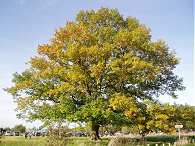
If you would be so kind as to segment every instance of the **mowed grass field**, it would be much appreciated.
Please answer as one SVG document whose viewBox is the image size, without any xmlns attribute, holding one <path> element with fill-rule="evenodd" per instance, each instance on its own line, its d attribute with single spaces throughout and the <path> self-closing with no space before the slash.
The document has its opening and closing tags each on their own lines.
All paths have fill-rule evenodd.
<svg viewBox="0 0 195 146">
<path fill-rule="evenodd" d="M 2 139 L 1 143 L 0 141 L 0 146 L 45 146 L 46 144 L 46 138 L 44 137 L 32 137 L 31 139 L 27 138 L 29 139 L 26 139 L 22 136 L 4 136 Z"/>
<path fill-rule="evenodd" d="M 1 142 L 0 141 L 0 146 L 45 146 L 49 144 L 48 142 L 47 144 L 47 138 L 45 137 L 32 137 L 30 140 L 29 138 L 25 139 L 24 137 L 20 136 L 4 136 Z M 55 146 L 57 143 L 61 146 L 65 145 L 68 146 L 107 146 L 110 140 L 110 138 L 102 138 L 102 140 L 92 141 L 91 138 L 87 137 L 77 137 L 79 138 L 73 137 L 75 138 L 69 138 L 62 143 L 63 142 L 53 142 Z M 52 145 L 51 143 L 50 145 Z"/>
<path fill-rule="evenodd" d="M 4 136 L 1 142 L 0 141 L 0 146 L 56 146 L 57 142 L 58 144 L 58 146 L 107 146 L 110 141 L 112 137 L 103 137 L 102 140 L 93 141 L 88 137 L 74 137 L 68 138 L 63 141 L 58 141 L 60 142 L 54 141 L 53 142 L 55 143 L 47 143 L 47 137 L 32 137 L 30 140 L 29 138 L 25 139 L 24 137 L 20 136 Z M 173 146 L 173 142 L 175 141 L 175 137 L 171 136 L 158 136 L 154 137 L 150 137 L 146 138 L 146 140 L 144 144 L 142 144 L 138 141 L 136 144 L 136 146 L 147 146 L 148 143 L 150 146 L 154 146 L 157 144 L 160 146 L 162 146 L 163 142 L 166 145 L 168 145 L 169 141 Z M 195 143 L 191 144 L 187 144 L 186 146 L 195 146 Z M 189 138 L 191 139 L 195 139 L 195 136 L 193 136 Z M 126 146 L 129 144 L 125 145 Z M 131 144 L 129 145 L 131 146 Z"/>
</svg>

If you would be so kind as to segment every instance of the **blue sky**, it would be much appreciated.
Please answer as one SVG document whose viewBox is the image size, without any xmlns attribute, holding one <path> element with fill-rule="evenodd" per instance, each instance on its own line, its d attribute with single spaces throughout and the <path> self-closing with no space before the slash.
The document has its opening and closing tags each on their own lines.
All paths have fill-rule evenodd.
<svg viewBox="0 0 195 146">
<path fill-rule="evenodd" d="M 181 58 L 179 66 L 175 70 L 176 74 L 184 78 L 184 85 L 186 86 L 186 90 L 182 92 L 178 92 L 179 98 L 175 100 L 168 96 L 159 97 L 161 101 L 165 102 L 195 105 L 194 90 L 194 5 L 193 0 L 124 0 L 84 0 L 86 1 L 74 0 L 69 1 L 67 0 L 1 0 L 0 5 L 0 80 L 0 126 L 7 127 L 7 126 L 11 127 L 21 123 L 27 126 L 27 127 L 40 126 L 40 122 L 31 123 L 27 123 L 16 118 L 16 113 L 14 110 L 16 106 L 12 99 L 12 96 L 3 91 L 2 89 L 11 85 L 12 74 L 17 71 L 18 72 L 24 71 L 27 67 L 26 62 L 32 57 L 36 55 L 36 51 L 38 44 L 50 43 L 48 42 L 53 36 L 55 29 L 65 26 L 66 21 L 71 21 L 75 19 L 77 13 L 81 10 L 88 10 L 92 9 L 97 10 L 101 7 L 117 8 L 124 17 L 131 16 L 135 17 L 142 23 L 151 29 L 152 40 L 155 41 L 159 39 L 164 40 L 171 50 L 175 50 L 177 53 L 177 57 Z"/>
</svg>

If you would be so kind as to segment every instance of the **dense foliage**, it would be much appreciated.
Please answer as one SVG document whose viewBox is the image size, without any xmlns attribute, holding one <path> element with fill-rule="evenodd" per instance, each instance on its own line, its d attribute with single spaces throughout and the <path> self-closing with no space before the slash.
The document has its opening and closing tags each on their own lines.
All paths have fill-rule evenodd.
<svg viewBox="0 0 195 146">
<path fill-rule="evenodd" d="M 19 131 L 23 133 L 26 132 L 26 127 L 24 125 L 20 124 L 16 125 L 11 129 L 14 131 Z"/>
<path fill-rule="evenodd" d="M 75 22 L 67 22 L 66 26 L 57 29 L 50 43 L 38 46 L 38 55 L 30 59 L 28 69 L 21 73 L 15 73 L 12 81 L 14 85 L 6 90 L 14 96 L 14 100 L 18 105 L 17 109 L 19 112 L 18 117 L 33 120 L 38 119 L 44 121 L 50 122 L 62 119 L 74 122 L 80 122 L 91 123 L 93 129 L 97 134 L 100 125 L 114 124 L 121 125 L 128 123 L 134 124 L 138 122 L 143 130 L 143 123 L 151 117 L 147 115 L 150 111 L 146 112 L 147 106 L 145 102 L 151 103 L 150 107 L 153 107 L 152 103 L 159 95 L 166 94 L 176 98 L 175 91 L 184 89 L 181 78 L 174 74 L 173 70 L 178 65 L 179 61 L 175 56 L 175 52 L 171 52 L 168 46 L 161 40 L 154 42 L 151 39 L 150 30 L 136 19 L 131 17 L 123 18 L 121 14 L 115 9 L 102 8 L 95 12 L 94 10 L 79 12 Z M 151 126 L 155 122 L 160 126 L 162 125 L 155 120 L 147 126 Z M 165 110 L 170 107 L 164 106 Z"/>
</svg>

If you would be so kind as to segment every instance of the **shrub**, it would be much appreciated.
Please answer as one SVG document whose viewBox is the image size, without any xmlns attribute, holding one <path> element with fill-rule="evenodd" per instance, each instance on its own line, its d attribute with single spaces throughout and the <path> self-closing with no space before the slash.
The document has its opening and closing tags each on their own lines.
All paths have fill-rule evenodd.
<svg viewBox="0 0 195 146">
<path fill-rule="evenodd" d="M 51 124 L 51 126 L 49 126 L 48 131 L 49 133 L 47 137 L 47 141 L 46 146 L 63 146 L 67 144 L 67 138 L 65 136 L 66 131 L 67 133 L 67 129 L 63 127 L 58 128 L 60 127 L 56 128 L 58 129 L 54 128 Z"/>
<path fill-rule="evenodd" d="M 151 136 L 145 137 L 145 141 L 157 142 L 161 141 L 162 142 L 169 142 L 174 143 L 178 138 L 178 136 L 167 136 L 163 135 L 165 136 Z"/>
<path fill-rule="evenodd" d="M 116 138 L 112 138 L 109 143 L 108 146 L 124 146 L 135 145 L 136 141 L 133 139 L 129 137 L 114 137 Z"/>
<path fill-rule="evenodd" d="M 0 133 L 0 144 L 2 142 L 3 134 Z"/>
</svg>

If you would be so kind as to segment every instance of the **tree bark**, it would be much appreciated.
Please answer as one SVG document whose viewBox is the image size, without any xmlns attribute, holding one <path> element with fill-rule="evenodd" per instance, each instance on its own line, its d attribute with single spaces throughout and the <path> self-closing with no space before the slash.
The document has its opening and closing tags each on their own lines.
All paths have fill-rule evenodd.
<svg viewBox="0 0 195 146">
<path fill-rule="evenodd" d="M 99 134 L 99 129 L 100 125 L 92 123 L 92 136 L 91 134 L 92 140 L 96 140 L 100 139 Z"/>
<path fill-rule="evenodd" d="M 141 139 L 140 137 L 141 142 L 144 142 L 145 138 L 145 131 L 140 131 Z"/>
</svg>

